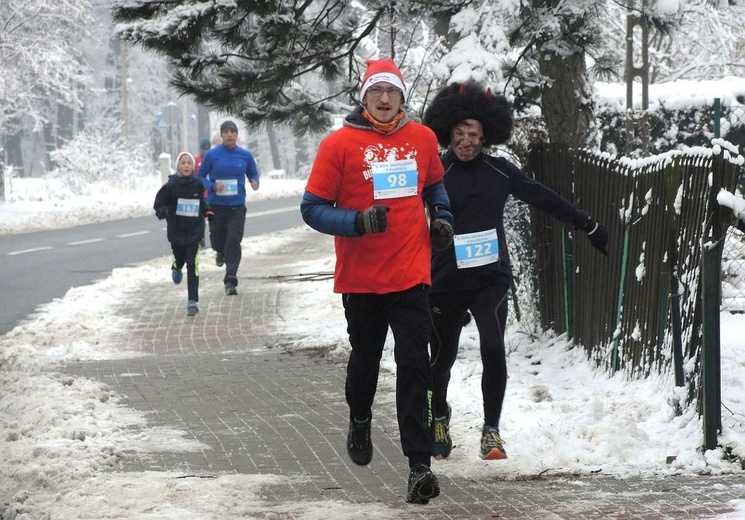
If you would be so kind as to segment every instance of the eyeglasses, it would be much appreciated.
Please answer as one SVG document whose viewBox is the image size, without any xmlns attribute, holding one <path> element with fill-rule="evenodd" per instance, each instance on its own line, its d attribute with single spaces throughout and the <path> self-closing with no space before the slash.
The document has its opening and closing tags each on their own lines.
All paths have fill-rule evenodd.
<svg viewBox="0 0 745 520">
<path fill-rule="evenodd" d="M 399 99 L 402 93 L 398 88 L 394 87 L 385 88 L 377 87 L 371 87 L 365 92 L 374 98 L 381 98 L 384 93 L 387 94 L 390 99 Z"/>
</svg>

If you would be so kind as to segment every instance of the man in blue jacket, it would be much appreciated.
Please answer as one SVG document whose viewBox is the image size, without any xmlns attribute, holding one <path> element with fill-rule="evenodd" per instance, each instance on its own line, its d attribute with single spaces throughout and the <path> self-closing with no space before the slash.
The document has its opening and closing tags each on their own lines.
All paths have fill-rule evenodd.
<svg viewBox="0 0 745 520">
<path fill-rule="evenodd" d="M 212 248 L 216 253 L 216 262 L 218 266 L 226 265 L 224 284 L 226 295 L 237 295 L 237 272 L 242 255 L 241 242 L 243 237 L 246 213 L 245 198 L 247 177 L 253 190 L 259 190 L 259 174 L 253 155 L 247 150 L 237 145 L 238 130 L 236 124 L 230 120 L 225 120 L 220 127 L 222 144 L 213 148 L 205 155 L 198 172 L 207 192 L 207 200 L 214 213 L 214 217 L 210 224 L 210 239 Z"/>
</svg>

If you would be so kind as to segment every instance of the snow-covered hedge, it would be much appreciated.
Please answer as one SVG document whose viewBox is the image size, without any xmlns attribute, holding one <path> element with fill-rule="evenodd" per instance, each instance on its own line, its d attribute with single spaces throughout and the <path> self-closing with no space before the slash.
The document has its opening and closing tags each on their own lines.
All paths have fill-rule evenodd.
<svg viewBox="0 0 745 520">
<path fill-rule="evenodd" d="M 79 133 L 69 142 L 50 154 L 55 168 L 49 174 L 51 178 L 60 179 L 75 195 L 92 195 L 91 190 L 101 181 L 105 181 L 112 186 L 127 191 L 127 188 L 133 188 L 145 176 L 150 176 L 153 172 L 153 164 L 148 151 L 144 145 L 124 146 L 118 128 L 108 130 L 87 129 Z"/>
</svg>

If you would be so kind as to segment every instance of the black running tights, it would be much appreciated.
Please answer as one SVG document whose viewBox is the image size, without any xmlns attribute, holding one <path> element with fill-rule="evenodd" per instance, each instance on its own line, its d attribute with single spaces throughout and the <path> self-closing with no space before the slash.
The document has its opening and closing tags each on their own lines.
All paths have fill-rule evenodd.
<svg viewBox="0 0 745 520">
<path fill-rule="evenodd" d="M 445 416 L 447 412 L 447 392 L 453 366 L 457 356 L 461 331 L 467 311 L 471 311 L 479 333 L 481 358 L 483 369 L 481 383 L 485 424 L 498 427 L 505 393 L 507 376 L 504 336 L 508 311 L 507 286 L 499 285 L 490 285 L 477 290 L 466 290 L 431 294 L 429 298 L 432 318 L 431 344 L 433 364 L 434 401 L 433 405 L 435 417 Z"/>
</svg>

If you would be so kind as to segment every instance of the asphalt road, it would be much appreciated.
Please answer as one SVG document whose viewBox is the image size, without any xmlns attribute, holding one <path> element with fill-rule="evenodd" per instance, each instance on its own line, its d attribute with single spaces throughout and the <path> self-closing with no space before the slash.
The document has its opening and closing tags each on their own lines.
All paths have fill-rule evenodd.
<svg viewBox="0 0 745 520">
<path fill-rule="evenodd" d="M 38 306 L 62 297 L 71 287 L 84 286 L 106 277 L 116 268 L 135 265 L 171 253 L 170 246 L 165 237 L 165 222 L 157 220 L 154 216 L 106 222 L 56 230 L 4 236 L 0 237 L 0 334 L 5 334 L 33 312 Z M 249 205 L 244 237 L 253 236 L 303 225 L 299 210 L 301 196 L 276 199 L 253 202 Z"/>
</svg>

